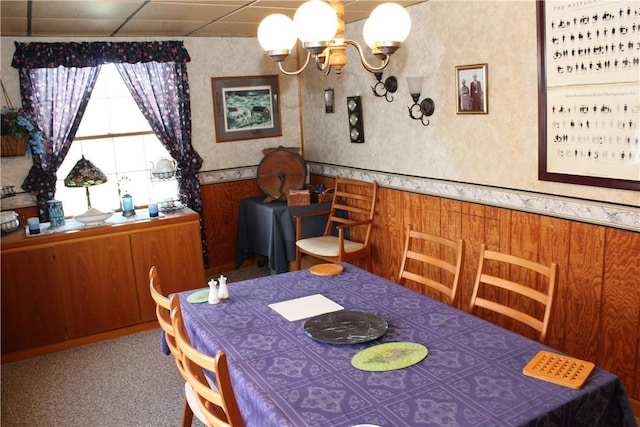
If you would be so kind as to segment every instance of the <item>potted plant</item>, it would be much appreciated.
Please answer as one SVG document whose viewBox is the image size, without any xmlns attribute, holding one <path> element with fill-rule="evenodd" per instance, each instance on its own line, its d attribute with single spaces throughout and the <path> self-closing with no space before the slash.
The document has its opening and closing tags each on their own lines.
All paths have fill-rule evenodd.
<svg viewBox="0 0 640 427">
<path fill-rule="evenodd" d="M 26 154 L 39 154 L 43 153 L 42 135 L 40 130 L 34 122 L 29 114 L 21 108 L 17 109 L 5 106 L 2 110 L 1 117 L 1 156 L 16 156 Z"/>
</svg>

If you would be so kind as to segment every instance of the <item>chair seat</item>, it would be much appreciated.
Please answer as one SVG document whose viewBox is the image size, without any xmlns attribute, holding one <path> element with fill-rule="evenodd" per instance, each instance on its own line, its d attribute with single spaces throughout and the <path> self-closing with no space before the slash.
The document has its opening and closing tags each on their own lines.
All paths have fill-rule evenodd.
<svg viewBox="0 0 640 427">
<path fill-rule="evenodd" d="M 207 424 L 207 420 L 201 409 L 199 405 L 194 391 L 191 385 L 188 381 L 185 381 L 185 395 L 187 402 L 193 413 L 199 421 L 206 425 Z M 211 380 L 207 375 L 205 377 L 210 386 L 214 390 L 218 390 L 215 382 Z"/>
<path fill-rule="evenodd" d="M 335 257 L 339 256 L 340 252 L 339 245 L 339 241 L 338 237 L 332 236 L 320 236 L 318 237 L 308 238 L 296 241 L 296 245 L 303 250 L 309 252 L 316 254 L 320 256 Z M 363 248 L 364 244 L 344 239 L 345 252 L 349 253 L 357 251 Z"/>
<path fill-rule="evenodd" d="M 206 425 L 207 421 L 198 404 L 197 399 L 192 387 L 189 382 L 185 382 L 185 397 L 190 408 L 197 419 Z"/>
</svg>

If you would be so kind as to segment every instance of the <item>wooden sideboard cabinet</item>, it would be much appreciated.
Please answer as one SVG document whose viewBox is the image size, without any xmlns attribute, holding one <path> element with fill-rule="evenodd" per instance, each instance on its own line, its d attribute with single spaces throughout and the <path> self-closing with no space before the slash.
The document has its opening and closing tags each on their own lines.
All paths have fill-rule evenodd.
<svg viewBox="0 0 640 427">
<path fill-rule="evenodd" d="M 134 217 L 127 219 L 117 217 L 117 212 L 105 226 L 80 228 L 70 220 L 63 231 L 27 237 L 23 230 L 1 237 L 1 311 L 2 355 L 41 347 L 155 320 L 154 304 L 149 294 L 148 273 L 152 264 L 158 267 L 165 293 L 204 287 L 204 270 L 198 215 L 190 209 L 164 214 L 158 219 L 149 219 L 144 209 Z"/>
</svg>

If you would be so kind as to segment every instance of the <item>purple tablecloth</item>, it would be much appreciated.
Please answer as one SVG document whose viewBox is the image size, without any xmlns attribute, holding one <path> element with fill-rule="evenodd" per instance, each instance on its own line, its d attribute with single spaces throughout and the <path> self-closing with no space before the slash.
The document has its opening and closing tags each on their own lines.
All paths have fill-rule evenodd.
<svg viewBox="0 0 640 427">
<path fill-rule="evenodd" d="M 192 291 L 180 293 L 186 325 L 194 345 L 210 355 L 219 349 L 227 351 L 232 380 L 239 405 L 247 426 L 329 426 L 334 427 L 368 423 L 383 426 L 556 426 L 636 426 L 622 382 L 614 375 L 599 369 L 594 370 L 582 389 L 575 390 L 525 376 L 521 370 L 537 352 L 547 347 L 350 265 L 345 263 L 345 271 L 336 277 L 317 277 L 304 270 L 230 284 L 231 300 L 217 305 L 187 303 L 186 298 Z M 335 345 L 317 342 L 305 335 L 303 328 L 305 320 L 290 322 L 270 308 L 268 304 L 319 293 L 349 309 L 376 313 L 387 320 L 390 329 L 383 337 L 373 342 L 355 345 Z M 429 354 L 425 360 L 409 368 L 385 372 L 366 372 L 351 367 L 350 360 L 357 352 L 376 344 L 406 340 L 428 346 Z"/>
</svg>

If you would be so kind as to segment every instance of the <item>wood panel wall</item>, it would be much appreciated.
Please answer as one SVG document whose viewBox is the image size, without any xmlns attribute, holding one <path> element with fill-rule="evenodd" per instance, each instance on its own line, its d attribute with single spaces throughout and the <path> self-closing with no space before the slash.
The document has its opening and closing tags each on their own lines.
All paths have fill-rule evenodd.
<svg viewBox="0 0 640 427">
<path fill-rule="evenodd" d="M 502 251 L 545 263 L 556 262 L 559 266 L 559 281 L 547 344 L 572 356 L 591 361 L 620 377 L 637 412 L 640 399 L 640 233 L 511 210 L 396 190 L 381 188 L 379 192 L 373 241 L 374 273 L 395 281 L 398 274 L 406 225 L 452 239 L 464 239 L 467 246 L 460 288 L 459 308 L 466 309 L 471 296 L 475 277 L 480 244 L 485 243 L 489 249 Z M 234 264 L 237 216 L 240 198 L 262 194 L 255 180 L 202 186 L 209 253 L 210 271 L 223 271 Z M 311 183 L 332 186 L 332 179 L 314 176 Z"/>
</svg>

